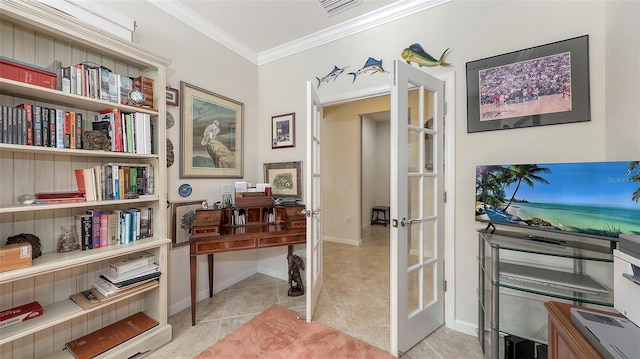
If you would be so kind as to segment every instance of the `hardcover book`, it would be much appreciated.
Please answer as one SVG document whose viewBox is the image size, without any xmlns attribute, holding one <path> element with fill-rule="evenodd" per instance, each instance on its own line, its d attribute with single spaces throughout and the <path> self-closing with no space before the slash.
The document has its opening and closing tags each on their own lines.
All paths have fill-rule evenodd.
<svg viewBox="0 0 640 359">
<path fill-rule="evenodd" d="M 119 261 L 109 263 L 108 268 L 115 274 L 119 274 L 123 273 L 142 267 L 146 266 L 150 264 L 156 264 L 157 257 L 152 253 L 145 252 L 141 252 Z"/>
<path fill-rule="evenodd" d="M 92 216 L 88 214 L 80 214 L 75 216 L 76 229 L 78 237 L 80 241 L 82 250 L 92 249 L 93 245 L 92 236 Z"/>
<path fill-rule="evenodd" d="M 33 134 L 34 136 L 33 127 L 33 106 L 30 104 L 24 103 L 19 105 L 16 107 L 24 109 L 26 113 L 25 116 L 26 131 L 27 135 L 27 140 L 26 145 L 34 145 L 34 141 Z"/>
<path fill-rule="evenodd" d="M 158 325 L 160 323 L 142 312 L 137 313 L 121 320 L 81 337 L 66 343 L 67 350 L 77 359 L 87 359 L 92 358 Z"/>
<path fill-rule="evenodd" d="M 93 248 L 100 248 L 100 242 L 101 244 L 100 237 L 101 215 L 101 210 L 97 209 L 93 209 L 85 211 L 92 216 L 92 240 Z"/>
</svg>

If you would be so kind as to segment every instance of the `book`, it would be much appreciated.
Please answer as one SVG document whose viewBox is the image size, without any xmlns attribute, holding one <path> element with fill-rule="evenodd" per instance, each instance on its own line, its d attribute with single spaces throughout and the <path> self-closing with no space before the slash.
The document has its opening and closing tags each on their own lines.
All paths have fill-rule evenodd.
<svg viewBox="0 0 640 359">
<path fill-rule="evenodd" d="M 109 245 L 108 228 L 108 213 L 101 213 L 100 224 L 101 222 L 100 231 L 100 247 L 105 247 Z"/>
<path fill-rule="evenodd" d="M 123 75 L 119 75 L 119 103 L 123 105 L 131 105 L 129 98 L 129 94 L 133 88 L 133 81 L 130 77 Z"/>
<path fill-rule="evenodd" d="M 118 292 L 112 294 L 108 296 L 103 295 L 97 288 L 93 287 L 89 291 L 102 303 L 108 302 L 139 291 L 146 288 L 158 285 L 158 280 L 152 279 L 126 290 L 122 290 Z"/>
<path fill-rule="evenodd" d="M 50 147 L 50 109 L 48 108 L 42 107 L 41 109 L 42 123 L 42 146 L 46 147 Z"/>
<path fill-rule="evenodd" d="M 118 83 L 120 75 L 116 73 L 110 72 L 109 73 L 109 102 L 116 103 L 118 103 L 119 97 L 119 90 Z"/>
<path fill-rule="evenodd" d="M 77 136 L 76 138 L 77 130 L 77 122 L 76 113 L 74 112 L 68 112 L 69 116 L 69 146 L 68 148 L 72 149 L 76 149 L 77 143 L 76 145 Z"/>
<path fill-rule="evenodd" d="M 69 297 L 70 299 L 83 309 L 87 310 L 92 308 L 101 304 L 101 303 L 97 296 L 90 291 L 92 290 L 86 290 L 74 294 Z"/>
<path fill-rule="evenodd" d="M 114 245 L 119 244 L 119 217 L 117 213 L 109 213 L 107 220 L 107 233 L 109 245 Z"/>
<path fill-rule="evenodd" d="M 65 198 L 43 199 L 36 199 L 35 203 L 38 204 L 56 204 L 71 203 L 84 202 L 87 200 L 84 198 L 72 197 L 70 198 Z"/>
<path fill-rule="evenodd" d="M 137 313 L 86 335 L 66 343 L 65 345 L 68 351 L 77 359 L 87 359 L 92 358 L 158 325 L 159 322 L 142 312 Z"/>
<path fill-rule="evenodd" d="M 110 92 L 109 85 L 110 71 L 104 67 L 100 67 L 99 70 L 99 77 L 100 81 L 99 90 L 99 99 L 105 101 L 110 101 Z"/>
<path fill-rule="evenodd" d="M 64 143 L 64 133 L 65 115 L 65 111 L 57 108 L 56 113 L 56 143 L 55 147 L 58 148 L 65 148 Z"/>
<path fill-rule="evenodd" d="M 42 112 L 43 110 L 41 106 L 33 106 L 33 122 L 32 127 L 33 135 L 32 133 L 33 139 L 33 146 L 43 146 L 42 137 L 42 128 L 43 124 L 42 117 Z"/>
<path fill-rule="evenodd" d="M 122 123 L 121 116 L 122 118 L 122 113 L 120 109 L 115 109 L 111 110 L 107 110 L 103 111 L 98 115 L 94 116 L 94 122 L 105 121 L 109 121 L 110 125 L 110 135 L 109 137 L 112 141 L 112 151 L 119 152 L 123 152 L 123 132 Z"/>
<path fill-rule="evenodd" d="M 161 274 L 159 270 L 155 270 L 148 273 L 142 274 L 128 278 L 123 280 L 113 281 L 109 280 L 108 276 L 103 273 L 100 277 L 108 282 L 118 288 L 129 288 L 133 285 L 137 283 L 145 282 L 149 280 L 158 278 Z M 110 271 L 107 269 L 105 272 L 109 273 Z"/>
<path fill-rule="evenodd" d="M 80 149 L 84 148 L 83 147 L 83 141 L 82 137 L 83 129 L 83 115 L 80 113 L 76 113 L 76 125 L 75 130 L 76 142 L 75 140 L 76 147 L 74 148 Z"/>
<path fill-rule="evenodd" d="M 84 250 L 92 249 L 93 245 L 92 236 L 92 216 L 88 214 L 79 214 L 74 216 L 76 229 L 78 238 L 81 244 L 81 249 Z"/>
<path fill-rule="evenodd" d="M 102 275 L 108 280 L 113 283 L 118 283 L 132 279 L 138 278 L 150 274 L 155 273 L 160 271 L 159 265 L 155 264 L 149 264 L 121 274 L 115 274 L 108 268 L 102 271 Z"/>
<path fill-rule="evenodd" d="M 80 191 L 57 191 L 55 192 L 39 192 L 35 194 L 36 199 L 50 199 L 71 198 L 84 198 L 84 193 Z"/>
<path fill-rule="evenodd" d="M 93 173 L 93 169 L 75 169 L 74 172 L 78 189 L 78 191 L 84 193 L 87 201 L 95 201 L 97 200 L 95 177 Z"/>
<path fill-rule="evenodd" d="M 63 124 L 63 139 L 64 147 L 62 148 L 65 148 L 69 149 L 71 145 L 71 116 L 70 112 L 66 111 L 64 111 Z"/>
<path fill-rule="evenodd" d="M 139 209 L 139 222 L 140 226 L 139 235 L 140 238 L 146 238 L 151 236 L 150 231 L 151 227 L 150 226 L 151 220 L 150 222 L 151 212 L 151 207 L 147 208 L 143 208 Z"/>
<path fill-rule="evenodd" d="M 49 136 L 50 136 L 49 141 L 49 147 L 56 147 L 56 114 L 57 110 L 53 108 L 49 108 L 49 119 L 50 123 Z"/>
<path fill-rule="evenodd" d="M 33 126 L 33 106 L 30 104 L 24 103 L 19 105 L 16 107 L 24 109 L 26 113 L 25 120 L 27 135 L 27 140 L 25 144 L 30 146 L 34 145 L 34 140 L 33 135 L 34 137 Z"/>
<path fill-rule="evenodd" d="M 147 252 L 140 252 L 121 260 L 114 262 L 110 262 L 108 265 L 108 269 L 112 271 L 115 274 L 119 274 L 123 273 L 151 264 L 156 264 L 157 258 L 155 254 Z"/>
<path fill-rule="evenodd" d="M 86 211 L 86 213 L 92 215 L 92 242 L 93 248 L 100 248 L 100 243 L 101 243 L 100 239 L 101 213 L 101 209 L 91 209 Z"/>
<path fill-rule="evenodd" d="M 120 286 L 115 285 L 107 280 L 103 278 L 98 278 L 93 284 L 93 288 L 97 289 L 99 293 L 106 297 L 108 297 L 118 293 L 131 290 L 136 289 L 140 286 L 145 284 L 149 282 L 157 282 L 157 278 L 160 274 L 159 272 L 152 278 L 133 281 L 129 284 Z"/>
</svg>

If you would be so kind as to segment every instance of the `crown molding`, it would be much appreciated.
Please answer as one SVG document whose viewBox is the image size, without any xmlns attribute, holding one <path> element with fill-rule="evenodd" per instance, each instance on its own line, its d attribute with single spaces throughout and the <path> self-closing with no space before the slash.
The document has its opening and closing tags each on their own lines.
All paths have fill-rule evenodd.
<svg viewBox="0 0 640 359">
<path fill-rule="evenodd" d="M 334 26 L 287 43 L 280 45 L 268 50 L 257 53 L 240 41 L 214 25 L 198 14 L 177 2 L 158 0 L 146 0 L 149 2 L 189 26 L 221 44 L 241 56 L 259 66 L 274 61 L 308 50 L 375 27 L 428 9 L 452 1 L 450 0 L 402 0 Z"/>
<path fill-rule="evenodd" d="M 146 0 L 150 3 L 189 26 L 195 30 L 216 41 L 227 48 L 248 60 L 256 64 L 258 63 L 258 58 L 257 53 L 245 45 L 240 41 L 218 27 L 212 24 L 203 17 L 177 2 L 158 0 Z"/>
<path fill-rule="evenodd" d="M 290 42 L 259 53 L 258 56 L 258 65 L 262 65 L 274 61 L 344 38 L 381 25 L 428 9 L 452 1 L 450 0 L 402 0 L 339 24 Z"/>
</svg>

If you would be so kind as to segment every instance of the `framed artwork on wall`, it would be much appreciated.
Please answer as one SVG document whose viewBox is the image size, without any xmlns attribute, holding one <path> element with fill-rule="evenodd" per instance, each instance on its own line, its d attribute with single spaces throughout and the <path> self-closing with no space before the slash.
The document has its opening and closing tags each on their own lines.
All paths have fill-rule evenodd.
<svg viewBox="0 0 640 359">
<path fill-rule="evenodd" d="M 228 98 L 181 81 L 181 131 L 182 145 L 180 178 L 243 178 L 243 103 Z"/>
<path fill-rule="evenodd" d="M 290 162 L 268 163 L 264 163 L 264 176 L 265 182 L 271 184 L 272 193 L 272 197 L 277 198 L 293 198 L 298 200 L 302 200 L 302 164 L 301 160 L 296 162 Z"/>
<path fill-rule="evenodd" d="M 178 202 L 172 202 L 170 207 L 171 219 L 171 230 L 173 246 L 171 247 L 177 247 L 189 244 L 189 238 L 191 234 L 191 226 L 197 209 L 203 208 L 203 200 L 198 201 Z"/>
<path fill-rule="evenodd" d="M 169 105 L 174 106 L 178 106 L 179 104 L 179 90 L 167 86 L 166 91 L 166 104 Z"/>
<path fill-rule="evenodd" d="M 295 113 L 289 113 L 281 115 L 272 116 L 272 131 L 271 135 L 272 141 L 272 149 L 278 148 L 282 148 L 295 147 Z"/>
<path fill-rule="evenodd" d="M 466 63 L 467 77 L 467 133 L 590 121 L 589 72 L 589 60 L 588 35 L 582 36 L 470 62 Z"/>
</svg>

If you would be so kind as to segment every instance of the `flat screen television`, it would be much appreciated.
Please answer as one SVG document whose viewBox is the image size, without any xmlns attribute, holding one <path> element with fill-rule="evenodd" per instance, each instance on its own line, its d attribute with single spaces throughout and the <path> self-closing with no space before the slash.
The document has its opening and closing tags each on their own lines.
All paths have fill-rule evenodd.
<svg viewBox="0 0 640 359">
<path fill-rule="evenodd" d="M 620 234 L 640 235 L 640 161 L 554 163 L 532 164 L 480 165 L 476 166 L 476 189 L 475 220 L 482 222 L 524 227 L 543 230 L 573 232 L 582 235 L 609 239 L 618 238 Z"/>
</svg>

